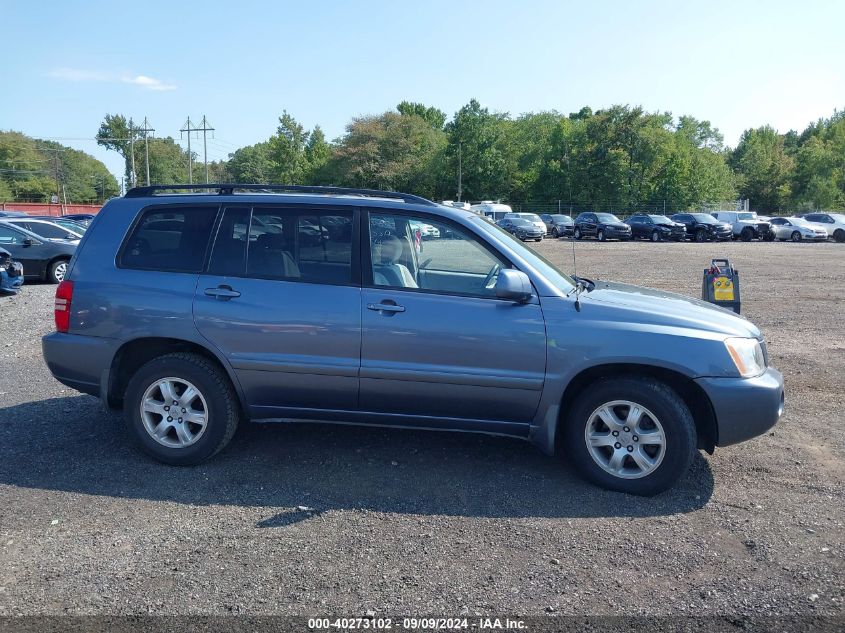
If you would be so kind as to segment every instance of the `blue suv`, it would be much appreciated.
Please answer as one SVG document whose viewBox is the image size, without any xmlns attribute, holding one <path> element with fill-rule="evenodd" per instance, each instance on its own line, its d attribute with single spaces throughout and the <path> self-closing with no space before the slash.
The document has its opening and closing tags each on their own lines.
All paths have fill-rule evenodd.
<svg viewBox="0 0 845 633">
<path fill-rule="evenodd" d="M 128 434 L 151 456 L 170 465 L 194 465 L 224 449 L 242 420 L 338 422 L 501 434 L 526 439 L 548 454 L 562 453 L 590 482 L 633 494 L 654 494 L 671 486 L 686 470 L 697 450 L 733 444 L 766 432 L 780 418 L 784 400 L 782 375 L 770 366 L 763 337 L 752 323 L 726 310 L 679 295 L 569 276 L 481 216 L 407 194 L 338 188 L 247 185 L 139 187 L 106 204 L 84 236 L 55 295 L 56 332 L 43 337 L 43 354 L 55 378 L 122 411 Z M 414 226 L 436 227 L 441 237 L 420 241 Z"/>
</svg>

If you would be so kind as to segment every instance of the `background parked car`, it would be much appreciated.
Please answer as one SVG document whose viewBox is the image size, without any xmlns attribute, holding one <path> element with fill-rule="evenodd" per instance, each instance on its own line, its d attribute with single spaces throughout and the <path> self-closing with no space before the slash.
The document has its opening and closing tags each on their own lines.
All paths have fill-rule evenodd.
<svg viewBox="0 0 845 633">
<path fill-rule="evenodd" d="M 540 217 L 540 216 L 534 213 L 524 212 L 515 212 L 506 215 L 505 218 L 520 218 L 529 221 L 540 229 L 546 234 L 547 230 L 546 225 Z"/>
<path fill-rule="evenodd" d="M 80 221 L 68 219 L 63 216 L 53 217 L 55 216 L 29 216 L 33 219 L 48 221 L 58 225 L 80 235 L 84 234 L 91 222 L 85 223 Z"/>
<path fill-rule="evenodd" d="M 13 225 L 7 219 L 0 219 L 0 246 L 10 252 L 13 259 L 20 262 L 23 266 L 25 276 L 39 278 L 54 283 L 62 282 L 67 271 L 68 262 L 75 252 L 79 240 L 71 240 L 45 239 L 21 227 Z"/>
<path fill-rule="evenodd" d="M 685 226 L 687 237 L 697 242 L 716 241 L 726 241 L 732 239 L 732 229 L 731 225 L 716 219 L 711 215 L 707 213 L 678 213 L 673 215 L 670 219 Z"/>
<path fill-rule="evenodd" d="M 513 211 L 509 205 L 490 201 L 483 201 L 483 202 L 470 206 L 470 211 L 488 217 L 497 222 Z"/>
<path fill-rule="evenodd" d="M 608 239 L 618 239 L 624 241 L 630 240 L 632 235 L 631 227 L 620 220 L 614 215 L 610 213 L 603 213 L 585 212 L 580 214 L 574 221 L 574 238 L 579 239 L 586 237 L 595 237 L 600 241 L 604 241 Z"/>
<path fill-rule="evenodd" d="M 545 234 L 545 229 L 541 229 L 532 222 L 522 218 L 516 217 L 505 217 L 497 223 L 500 227 L 523 241 L 532 240 L 540 242 Z"/>
<path fill-rule="evenodd" d="M 845 214 L 837 213 L 808 213 L 803 216 L 806 221 L 817 223 L 825 229 L 828 235 L 838 242 L 845 242 Z"/>
<path fill-rule="evenodd" d="M 775 238 L 782 241 L 787 240 L 798 242 L 805 240 L 814 241 L 825 241 L 829 238 L 827 232 L 822 226 L 798 217 L 776 217 L 771 220 L 772 229 L 775 235 Z"/>
<path fill-rule="evenodd" d="M 415 231 L 419 230 L 421 239 L 425 240 L 441 238 L 440 231 L 437 227 L 422 222 L 410 221 L 411 228 Z"/>
<path fill-rule="evenodd" d="M 4 222 L 25 229 L 46 240 L 80 240 L 84 232 L 77 227 L 75 230 L 61 226 L 51 221 L 28 218 L 4 218 Z"/>
<path fill-rule="evenodd" d="M 564 236 L 572 236 L 574 232 L 574 221 L 570 216 L 561 214 L 541 214 L 540 217 L 546 226 L 547 234 L 556 238 Z"/>
<path fill-rule="evenodd" d="M 19 290 L 23 282 L 23 268 L 20 263 L 13 260 L 9 251 L 0 247 L 0 294 L 16 294 Z"/>
<path fill-rule="evenodd" d="M 684 224 L 674 221 L 663 215 L 652 215 L 640 214 L 629 217 L 625 222 L 631 227 L 632 233 L 632 238 L 644 238 L 653 241 L 661 241 L 667 239 L 678 241 L 684 240 L 686 236 L 686 229 Z"/>
<path fill-rule="evenodd" d="M 732 228 L 733 236 L 744 241 L 750 241 L 754 239 L 770 240 L 774 239 L 774 235 L 771 229 L 770 223 L 765 219 L 757 216 L 756 212 L 743 211 L 739 212 L 733 211 L 722 211 L 712 213 L 713 217 L 726 223 L 731 224 Z"/>
<path fill-rule="evenodd" d="M 28 217 L 28 214 L 20 211 L 8 210 L 0 211 L 0 218 L 17 217 Z"/>
</svg>

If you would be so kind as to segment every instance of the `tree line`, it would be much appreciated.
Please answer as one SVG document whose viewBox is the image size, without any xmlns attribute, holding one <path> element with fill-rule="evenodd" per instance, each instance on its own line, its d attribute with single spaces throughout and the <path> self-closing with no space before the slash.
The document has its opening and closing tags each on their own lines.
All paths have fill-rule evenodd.
<svg viewBox="0 0 845 633">
<path fill-rule="evenodd" d="M 329 142 L 319 125 L 309 130 L 284 110 L 274 133 L 264 141 L 232 151 L 227 160 L 209 163 L 209 181 L 329 185 L 406 191 L 434 199 L 493 200 L 615 211 L 696 209 L 719 201 L 747 198 L 755 210 L 780 213 L 809 209 L 840 209 L 845 207 L 845 111 L 810 124 L 804 131 L 781 134 L 769 126 L 746 130 L 735 148 L 726 148 L 722 134 L 708 121 L 621 105 L 595 111 L 588 107 L 567 115 L 554 111 L 513 115 L 489 110 L 473 99 L 450 118 L 441 109 L 404 100 L 395 110 L 351 119 L 341 137 Z M 123 155 L 130 182 L 133 150 L 137 183 L 145 183 L 147 152 L 151 183 L 187 183 L 189 154 L 172 137 L 143 139 L 122 114 L 106 115 L 97 133 L 98 143 Z M 0 171 L 0 197 L 54 193 L 49 173 L 13 176 Z M 103 164 L 76 150 L 49 153 L 47 142 L 31 140 L 33 155 L 42 159 L 62 153 L 64 177 L 83 172 L 74 163 Z M 0 139 L 0 170 L 7 165 L 2 138 L 16 135 L 17 143 L 28 137 L 6 132 Z M 84 178 L 74 176 L 73 195 L 91 196 L 92 191 L 81 186 Z M 112 177 L 99 193 L 112 195 L 118 185 Z M 205 181 L 201 163 L 194 171 L 194 181 Z"/>
</svg>

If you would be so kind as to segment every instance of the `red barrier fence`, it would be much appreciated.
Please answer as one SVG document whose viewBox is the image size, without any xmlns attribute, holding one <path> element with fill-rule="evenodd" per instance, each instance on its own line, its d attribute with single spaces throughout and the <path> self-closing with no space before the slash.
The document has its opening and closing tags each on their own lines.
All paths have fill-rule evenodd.
<svg viewBox="0 0 845 633">
<path fill-rule="evenodd" d="M 0 210 L 5 211 L 21 211 L 30 215 L 41 215 L 60 216 L 70 214 L 97 214 L 103 205 L 69 204 L 33 203 L 25 202 L 6 202 L 0 204 Z"/>
</svg>

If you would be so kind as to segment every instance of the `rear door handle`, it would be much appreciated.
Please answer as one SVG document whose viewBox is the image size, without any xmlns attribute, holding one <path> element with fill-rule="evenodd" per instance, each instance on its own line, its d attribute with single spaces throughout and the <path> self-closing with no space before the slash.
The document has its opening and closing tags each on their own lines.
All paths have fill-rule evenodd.
<svg viewBox="0 0 845 633">
<path fill-rule="evenodd" d="M 385 312 L 390 313 L 397 313 L 405 311 L 405 307 L 400 305 L 384 303 L 367 303 L 367 309 L 375 311 Z"/>
<path fill-rule="evenodd" d="M 214 297 L 221 300 L 227 300 L 241 296 L 240 292 L 233 290 L 230 286 L 224 285 L 213 288 L 207 288 L 203 291 L 205 295 Z"/>
</svg>

